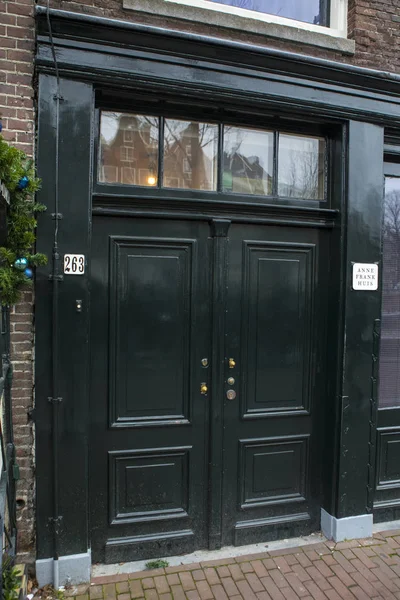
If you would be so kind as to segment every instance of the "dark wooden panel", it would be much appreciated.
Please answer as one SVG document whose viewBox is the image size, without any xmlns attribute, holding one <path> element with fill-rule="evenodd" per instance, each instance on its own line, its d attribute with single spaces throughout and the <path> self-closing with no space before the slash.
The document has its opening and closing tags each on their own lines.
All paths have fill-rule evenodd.
<svg viewBox="0 0 400 600">
<path fill-rule="evenodd" d="M 112 237 L 110 257 L 110 384 L 110 419 L 112 425 L 126 426 L 152 424 L 157 421 L 188 420 L 190 336 L 192 285 L 192 241 Z"/>
<path fill-rule="evenodd" d="M 110 523 L 114 524 L 153 520 L 168 519 L 181 516 L 187 516 L 189 505 L 189 447 L 185 448 L 166 448 L 144 450 L 120 451 L 109 451 L 110 487 Z"/>
<path fill-rule="evenodd" d="M 168 556 L 179 553 L 182 554 L 187 554 L 192 552 L 196 549 L 194 532 L 190 530 L 180 530 L 176 531 L 135 536 L 124 538 L 112 538 L 107 541 L 105 547 L 105 560 L 107 564 L 111 564 L 124 561 L 140 560 L 144 558 L 158 558 L 161 556 Z"/>
<path fill-rule="evenodd" d="M 243 408 L 245 416 L 258 417 L 271 412 L 302 410 L 309 410 L 309 387 L 311 360 L 312 309 L 314 288 L 313 282 L 314 246 L 277 243 L 257 243 L 244 241 L 243 245 L 244 259 L 244 274 L 242 294 L 243 318 L 243 360 L 246 376 L 244 383 Z"/>
<path fill-rule="evenodd" d="M 289 501 L 304 501 L 306 490 L 306 471 L 308 451 L 308 437 L 283 439 L 271 438 L 252 440 L 240 440 L 241 465 L 239 486 L 240 492 L 240 504 L 243 509 L 282 503 Z"/>
<path fill-rule="evenodd" d="M 304 535 L 310 532 L 310 527 L 312 528 L 312 521 L 309 512 L 300 512 L 291 514 L 237 522 L 234 531 L 234 544 L 239 545 L 283 539 L 290 537 L 296 537 Z"/>
<path fill-rule="evenodd" d="M 387 487 L 391 488 L 395 487 L 400 489 L 400 430 L 388 431 L 382 431 L 378 430 L 378 456 L 377 489 L 383 489 Z M 400 490 L 398 493 L 400 499 Z"/>
</svg>

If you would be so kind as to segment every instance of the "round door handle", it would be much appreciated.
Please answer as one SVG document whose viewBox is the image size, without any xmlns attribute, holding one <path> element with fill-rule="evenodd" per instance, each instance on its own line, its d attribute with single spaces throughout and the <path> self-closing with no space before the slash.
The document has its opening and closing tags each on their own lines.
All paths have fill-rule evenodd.
<svg viewBox="0 0 400 600">
<path fill-rule="evenodd" d="M 201 383 L 200 390 L 201 394 L 205 395 L 206 393 L 207 395 L 208 389 L 207 384 L 205 383 Z"/>
<path fill-rule="evenodd" d="M 235 368 L 236 364 L 235 360 L 233 358 L 229 358 L 228 365 L 229 363 L 229 368 L 231 369 Z"/>
<path fill-rule="evenodd" d="M 236 397 L 236 391 L 232 389 L 228 389 L 226 393 L 226 396 L 228 400 L 234 400 Z"/>
</svg>

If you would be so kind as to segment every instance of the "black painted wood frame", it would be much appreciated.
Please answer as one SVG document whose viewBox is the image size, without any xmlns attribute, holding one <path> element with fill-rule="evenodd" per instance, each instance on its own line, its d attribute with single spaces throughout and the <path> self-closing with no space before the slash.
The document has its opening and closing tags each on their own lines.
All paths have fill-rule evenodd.
<svg viewBox="0 0 400 600">
<path fill-rule="evenodd" d="M 332 155 L 336 167 L 332 176 L 332 192 L 337 200 L 331 210 L 295 207 L 237 206 L 216 203 L 201 207 L 202 218 L 235 220 L 241 222 L 284 222 L 332 228 L 333 260 L 326 268 L 332 271 L 329 341 L 330 389 L 326 400 L 328 416 L 324 482 L 325 510 L 338 517 L 365 514 L 372 506 L 368 491 L 369 443 L 371 439 L 371 378 L 373 374 L 373 322 L 380 317 L 380 293 L 351 292 L 351 262 L 380 262 L 381 254 L 384 131 L 390 127 L 393 136 L 400 127 L 400 77 L 289 53 L 112 20 L 54 10 L 49 11 L 60 80 L 59 143 L 59 213 L 59 251 L 85 254 L 90 260 L 91 207 L 95 97 L 98 89 L 115 89 L 125 93 L 140 90 L 165 96 L 172 94 L 188 101 L 218 102 L 233 110 L 252 110 L 334 124 L 337 133 Z M 90 290 L 87 275 L 61 281 L 58 363 L 60 397 L 59 416 L 59 472 L 60 554 L 65 555 L 86 552 L 90 545 L 88 495 L 88 398 Z M 36 280 L 36 445 L 37 467 L 37 558 L 53 556 L 52 450 L 51 367 L 53 352 L 51 330 L 51 259 L 46 267 L 38 269 Z M 38 250 L 52 256 L 54 225 L 56 126 L 56 77 L 45 8 L 37 7 L 38 44 L 36 62 L 39 79 L 38 107 L 39 111 L 38 167 L 43 183 L 38 199 L 49 207 L 38 223 Z M 149 209 L 141 205 L 111 207 L 105 199 L 96 203 L 96 212 L 148 214 Z M 174 215 L 196 218 L 196 211 L 183 201 L 174 205 Z M 155 204 L 153 211 L 167 218 L 169 210 Z M 83 310 L 76 314 L 76 299 L 82 300 Z"/>
</svg>

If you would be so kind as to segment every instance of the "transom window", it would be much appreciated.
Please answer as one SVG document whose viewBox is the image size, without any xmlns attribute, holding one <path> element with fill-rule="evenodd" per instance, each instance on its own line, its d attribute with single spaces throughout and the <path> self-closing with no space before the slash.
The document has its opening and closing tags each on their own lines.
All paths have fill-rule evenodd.
<svg viewBox="0 0 400 600">
<path fill-rule="evenodd" d="M 98 181 L 106 184 L 198 190 L 231 194 L 251 195 L 313 200 L 324 200 L 326 195 L 326 140 L 322 137 L 283 133 L 277 131 L 189 120 L 184 120 L 117 112 L 103 111 L 101 115 Z"/>
</svg>

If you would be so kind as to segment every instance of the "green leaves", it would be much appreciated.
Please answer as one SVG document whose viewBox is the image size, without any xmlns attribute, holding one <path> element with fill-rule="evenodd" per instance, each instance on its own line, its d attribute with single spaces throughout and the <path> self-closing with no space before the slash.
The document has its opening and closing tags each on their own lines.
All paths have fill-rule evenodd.
<svg viewBox="0 0 400 600">
<path fill-rule="evenodd" d="M 10 204 L 7 221 L 8 228 L 6 244 L 0 248 L 0 304 L 5 305 L 11 305 L 18 301 L 21 287 L 32 283 L 30 279 L 25 276 L 24 272 L 15 268 L 14 264 L 17 258 L 26 257 L 30 267 L 47 264 L 47 257 L 39 253 L 32 253 L 36 238 L 35 231 L 37 223 L 34 215 L 47 209 L 44 205 L 35 202 L 31 199 L 40 186 L 40 180 L 36 177 L 32 161 L 27 158 L 25 153 L 9 145 L 0 134 L 0 179 L 10 192 Z M 28 177 L 28 185 L 23 189 L 19 189 L 19 183 L 22 177 Z"/>
</svg>

